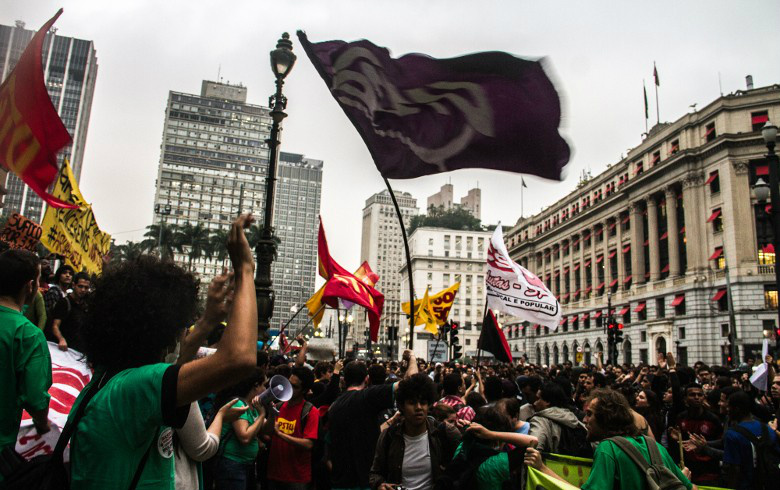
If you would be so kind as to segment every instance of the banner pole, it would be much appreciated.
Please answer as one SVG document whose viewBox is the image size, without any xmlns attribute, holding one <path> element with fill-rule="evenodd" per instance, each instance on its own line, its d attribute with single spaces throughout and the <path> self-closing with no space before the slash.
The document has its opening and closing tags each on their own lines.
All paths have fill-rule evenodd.
<svg viewBox="0 0 780 490">
<path fill-rule="evenodd" d="M 297 316 L 305 307 L 305 305 L 297 310 L 295 314 L 290 318 L 280 330 L 278 334 L 268 343 L 270 344 L 274 342 L 285 330 L 287 327 Z M 324 309 L 326 305 L 322 304 L 321 306 L 302 328 L 301 332 L 305 329 L 319 313 Z"/>
<path fill-rule="evenodd" d="M 404 221 L 396 198 L 393 190 L 387 178 L 383 177 L 385 183 L 396 211 L 400 226 L 404 244 L 407 266 L 407 270 L 409 282 L 410 302 L 409 335 L 409 341 L 407 344 L 407 349 L 413 349 L 414 345 L 414 326 L 416 323 L 416 319 L 418 312 L 414 307 L 414 294 L 413 275 L 411 267 L 411 259 L 409 246 Z"/>
</svg>

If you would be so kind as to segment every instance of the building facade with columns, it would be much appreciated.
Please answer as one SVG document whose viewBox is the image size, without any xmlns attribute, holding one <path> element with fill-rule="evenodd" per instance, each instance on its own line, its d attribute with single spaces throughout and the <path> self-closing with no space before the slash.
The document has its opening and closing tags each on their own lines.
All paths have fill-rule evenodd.
<svg viewBox="0 0 780 490">
<path fill-rule="evenodd" d="M 464 356 L 476 357 L 477 347 L 485 306 L 485 286 L 486 252 L 492 232 L 486 231 L 471 231 L 429 227 L 421 227 L 414 230 L 409 239 L 412 274 L 416 299 L 422 299 L 427 288 L 430 294 L 436 293 L 460 281 L 460 286 L 449 314 L 449 320 L 458 323 L 460 328 L 458 337 Z M 415 355 L 422 359 L 429 359 L 429 344 L 436 343 L 432 335 L 426 332 L 420 332 L 416 330 L 414 344 Z M 409 302 L 409 289 L 407 267 L 404 262 L 400 269 L 401 280 L 400 289 L 401 302 Z M 403 344 L 409 333 L 408 322 L 405 315 L 401 315 L 404 321 L 400 331 Z M 438 352 L 446 351 L 447 346 L 441 342 Z"/>
<path fill-rule="evenodd" d="M 579 350 L 585 363 L 595 362 L 595 352 L 607 349 L 606 320 L 609 304 L 616 323 L 624 324 L 624 342 L 618 347 L 620 363 L 655 362 L 656 352 L 673 352 L 684 362 L 726 363 L 731 331 L 737 348 L 737 362 L 760 353 L 761 343 L 777 321 L 777 286 L 775 282 L 771 224 L 763 203 L 757 203 L 750 189 L 759 177 L 769 180 L 761 129 L 767 120 L 780 121 L 780 84 L 726 95 L 672 123 L 662 123 L 653 127 L 642 143 L 601 174 L 580 183 L 575 191 L 534 217 L 521 219 L 504 236 L 512 257 L 543 279 L 562 304 L 564 316 L 557 330 L 509 321 L 505 327 L 512 350 L 527 355 L 530 361 L 546 364 L 575 360 Z"/>
</svg>

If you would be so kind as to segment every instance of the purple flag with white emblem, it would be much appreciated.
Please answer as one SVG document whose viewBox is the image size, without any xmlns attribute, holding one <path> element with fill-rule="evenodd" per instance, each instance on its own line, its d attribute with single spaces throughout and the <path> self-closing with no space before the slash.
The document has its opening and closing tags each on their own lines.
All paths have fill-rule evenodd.
<svg viewBox="0 0 780 490">
<path fill-rule="evenodd" d="M 348 43 L 343 41 L 309 42 L 305 33 L 299 31 L 298 36 L 305 51 L 334 96 L 365 142 L 379 171 L 385 178 L 405 179 L 464 168 L 485 168 L 531 174 L 560 181 L 562 170 L 569 160 L 571 150 L 557 130 L 562 116 L 558 93 L 539 62 L 521 59 L 504 52 L 484 52 L 446 59 L 437 59 L 421 54 L 410 54 L 394 59 L 387 50 L 364 40 Z"/>
</svg>

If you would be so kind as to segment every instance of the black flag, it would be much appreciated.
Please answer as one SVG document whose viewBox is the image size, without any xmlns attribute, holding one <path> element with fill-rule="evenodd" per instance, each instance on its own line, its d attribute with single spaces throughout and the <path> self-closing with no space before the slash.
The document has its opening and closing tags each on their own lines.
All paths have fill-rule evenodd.
<svg viewBox="0 0 780 490">
<path fill-rule="evenodd" d="M 493 354 L 496 359 L 502 362 L 512 363 L 512 357 L 511 351 L 504 335 L 500 328 L 492 310 L 488 309 L 488 312 L 484 318 L 481 333 L 478 342 L 478 348 L 484 350 Z"/>
</svg>

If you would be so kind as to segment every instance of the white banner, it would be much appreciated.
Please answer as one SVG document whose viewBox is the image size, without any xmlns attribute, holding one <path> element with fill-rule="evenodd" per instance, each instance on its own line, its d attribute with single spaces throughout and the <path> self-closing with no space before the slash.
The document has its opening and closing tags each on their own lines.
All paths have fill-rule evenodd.
<svg viewBox="0 0 780 490">
<path fill-rule="evenodd" d="M 531 323 L 545 326 L 554 330 L 558 327 L 562 314 L 559 302 L 539 278 L 534 274 L 511 260 L 503 240 L 502 227 L 500 223 L 496 228 L 490 242 L 488 251 L 486 283 L 487 297 L 487 304 L 489 308 L 497 310 Z"/>
<path fill-rule="evenodd" d="M 52 361 L 52 385 L 48 391 L 51 396 L 48 417 L 51 423 L 51 430 L 43 435 L 39 435 L 35 429 L 30 415 L 25 411 L 20 425 L 20 429 L 17 438 L 16 451 L 28 460 L 36 456 L 52 453 L 73 404 L 81 391 L 91 379 L 92 375 L 81 353 L 72 349 L 61 351 L 56 343 L 48 342 L 49 351 Z M 66 448 L 65 455 L 65 462 L 69 461 L 69 452 Z"/>
</svg>

